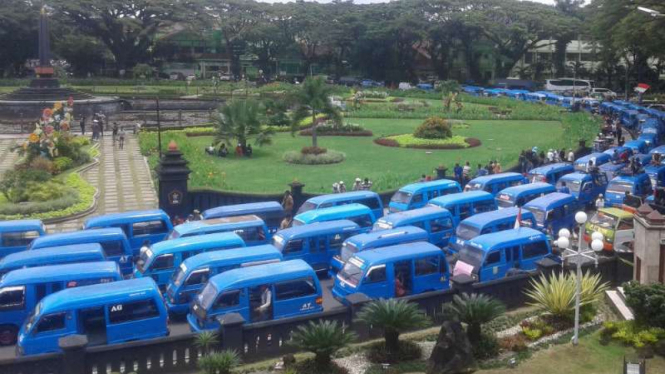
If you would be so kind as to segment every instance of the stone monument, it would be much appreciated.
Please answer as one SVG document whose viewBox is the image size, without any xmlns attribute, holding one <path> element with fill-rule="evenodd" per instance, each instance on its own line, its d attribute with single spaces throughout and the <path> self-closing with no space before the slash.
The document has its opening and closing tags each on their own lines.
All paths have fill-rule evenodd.
<svg viewBox="0 0 665 374">
<path fill-rule="evenodd" d="M 633 279 L 642 284 L 661 283 L 665 283 L 665 217 L 658 210 L 654 209 L 648 204 L 644 204 L 637 209 L 634 218 L 634 266 Z"/>
</svg>

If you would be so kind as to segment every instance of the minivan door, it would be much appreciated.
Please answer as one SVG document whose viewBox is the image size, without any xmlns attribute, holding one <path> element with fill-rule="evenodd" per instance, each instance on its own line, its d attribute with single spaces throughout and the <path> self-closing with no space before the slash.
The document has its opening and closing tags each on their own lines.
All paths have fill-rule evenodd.
<svg viewBox="0 0 665 374">
<path fill-rule="evenodd" d="M 507 272 L 507 268 L 503 254 L 503 250 L 501 249 L 490 251 L 486 256 L 485 260 L 482 265 L 480 272 L 480 281 L 483 282 L 503 278 Z"/>
<path fill-rule="evenodd" d="M 386 265 L 377 265 L 369 269 L 362 279 L 362 282 L 359 290 L 370 298 L 390 298 L 394 297 L 394 287 L 388 285 L 388 281 Z"/>
<path fill-rule="evenodd" d="M 308 238 L 309 248 L 309 253 L 307 261 L 313 269 L 317 272 L 324 272 L 328 270 L 329 265 L 332 254 L 329 253 L 328 248 L 328 243 L 327 236 L 316 236 Z"/>
<path fill-rule="evenodd" d="M 274 283 L 274 311 L 273 318 L 278 319 L 317 312 L 322 310 L 322 301 L 320 291 L 315 280 L 310 277 Z"/>
</svg>

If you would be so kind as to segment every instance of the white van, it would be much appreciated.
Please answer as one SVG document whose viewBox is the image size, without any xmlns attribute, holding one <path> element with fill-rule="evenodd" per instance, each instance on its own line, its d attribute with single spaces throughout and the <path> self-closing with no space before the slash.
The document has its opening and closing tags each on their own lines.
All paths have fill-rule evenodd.
<svg viewBox="0 0 665 374">
<path fill-rule="evenodd" d="M 560 78 L 558 79 L 550 79 L 546 80 L 545 90 L 554 92 L 573 91 L 583 91 L 590 92 L 594 87 L 593 81 L 589 80 L 585 80 L 570 78 Z"/>
<path fill-rule="evenodd" d="M 408 82 L 400 82 L 398 86 L 398 89 L 401 90 L 409 90 L 415 88 Z"/>
</svg>

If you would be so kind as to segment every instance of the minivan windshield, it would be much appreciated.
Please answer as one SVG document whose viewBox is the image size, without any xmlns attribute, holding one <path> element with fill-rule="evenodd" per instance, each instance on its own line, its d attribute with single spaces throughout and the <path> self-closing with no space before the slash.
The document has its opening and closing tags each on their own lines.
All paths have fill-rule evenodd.
<svg viewBox="0 0 665 374">
<path fill-rule="evenodd" d="M 484 255 L 484 251 L 478 248 L 469 245 L 465 245 L 459 253 L 459 261 L 461 261 L 476 268 L 480 268 L 483 260 Z"/>
<path fill-rule="evenodd" d="M 480 183 L 470 183 L 466 185 L 465 190 L 466 191 L 470 191 L 481 190 L 482 188 L 482 184 Z"/>
<path fill-rule="evenodd" d="M 628 182 L 620 182 L 616 181 L 618 182 L 612 182 L 608 185 L 607 190 L 607 192 L 614 193 L 624 194 L 626 192 L 632 192 L 633 186 L 633 184 Z"/>
<path fill-rule="evenodd" d="M 203 308 L 207 310 L 211 308 L 215 300 L 217 294 L 217 290 L 213 284 L 208 283 L 201 292 L 198 297 L 199 303 Z"/>
<path fill-rule="evenodd" d="M 606 214 L 602 212 L 598 212 L 591 218 L 590 222 L 591 224 L 599 226 L 605 228 L 612 228 L 616 225 L 617 221 L 617 217 L 612 216 Z"/>
<path fill-rule="evenodd" d="M 299 209 L 297 212 L 297 214 L 303 213 L 308 211 L 313 210 L 317 208 L 317 204 L 310 202 L 305 202 Z"/>
<path fill-rule="evenodd" d="M 175 286 L 179 287 L 183 282 L 187 273 L 187 269 L 186 264 L 182 263 L 177 271 L 173 273 L 172 279 Z"/>
<path fill-rule="evenodd" d="M 391 199 L 391 203 L 392 202 L 403 204 L 407 204 L 410 202 L 412 195 L 411 193 L 401 191 L 397 191 L 393 196 Z"/>
<path fill-rule="evenodd" d="M 469 225 L 465 223 L 460 223 L 462 224 L 459 224 L 456 230 L 456 237 L 463 240 L 469 240 L 479 235 L 479 228 Z"/>
<path fill-rule="evenodd" d="M 376 222 L 373 227 L 374 230 L 388 230 L 393 228 L 393 226 L 391 223 L 381 220 L 380 220 Z"/>
<path fill-rule="evenodd" d="M 147 268 L 147 266 L 150 260 L 153 255 L 152 249 L 148 249 L 143 252 L 140 255 L 139 259 L 136 264 L 137 270 L 139 270 L 142 274 Z"/>
<path fill-rule="evenodd" d="M 535 207 L 527 207 L 525 208 L 534 214 L 537 223 L 542 224 L 546 221 L 546 217 L 547 217 L 546 211 L 543 210 Z"/>
<path fill-rule="evenodd" d="M 580 191 L 581 181 L 565 181 L 566 185 L 567 188 L 572 192 L 578 192 Z M 562 187 L 562 180 L 557 181 L 557 189 L 563 188 Z"/>
<path fill-rule="evenodd" d="M 360 282 L 362 278 L 362 269 L 358 266 L 352 261 L 347 261 L 338 276 L 344 281 L 348 283 L 354 287 L 357 287 Z"/>
<path fill-rule="evenodd" d="M 496 202 L 497 200 L 497 205 L 502 208 L 509 208 L 515 206 L 514 200 L 514 196 L 513 196 L 506 194 L 500 193 L 497 197 Z"/>
<path fill-rule="evenodd" d="M 358 248 L 353 244 L 349 242 L 345 242 L 343 245 L 341 252 L 341 258 L 345 263 L 350 258 L 356 253 L 358 252 Z"/>
</svg>

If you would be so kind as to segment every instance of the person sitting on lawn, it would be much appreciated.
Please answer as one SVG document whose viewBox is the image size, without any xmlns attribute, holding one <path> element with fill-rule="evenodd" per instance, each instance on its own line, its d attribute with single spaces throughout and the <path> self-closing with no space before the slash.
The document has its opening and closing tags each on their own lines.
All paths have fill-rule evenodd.
<svg viewBox="0 0 665 374">
<path fill-rule="evenodd" d="M 235 152 L 236 156 L 241 157 L 243 156 L 243 151 L 242 147 L 240 143 L 238 143 L 235 149 Z"/>
<path fill-rule="evenodd" d="M 251 145 L 252 144 L 247 144 L 245 151 L 245 153 L 244 151 L 246 157 L 251 157 L 253 153 L 253 149 Z"/>
<path fill-rule="evenodd" d="M 223 158 L 227 157 L 228 153 L 229 153 L 228 148 L 227 148 L 225 143 L 222 143 L 218 151 L 218 156 Z"/>
<path fill-rule="evenodd" d="M 205 153 L 209 155 L 214 155 L 214 143 L 209 146 L 205 148 Z"/>
</svg>

